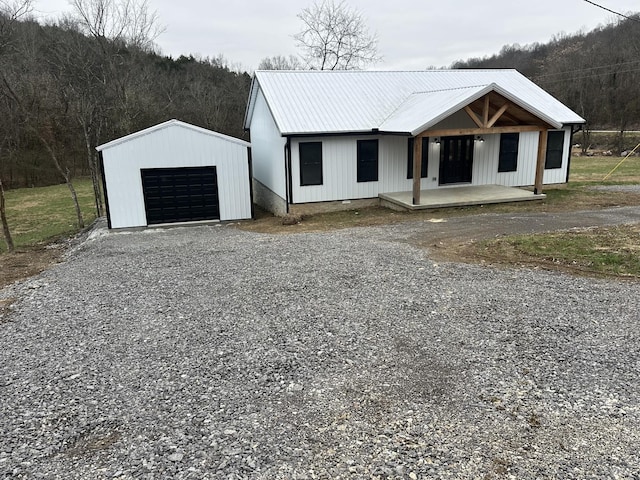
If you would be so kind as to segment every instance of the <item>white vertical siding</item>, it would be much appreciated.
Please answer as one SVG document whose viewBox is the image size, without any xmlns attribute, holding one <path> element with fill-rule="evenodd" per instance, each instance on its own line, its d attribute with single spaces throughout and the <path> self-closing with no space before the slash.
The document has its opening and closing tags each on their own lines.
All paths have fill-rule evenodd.
<svg viewBox="0 0 640 480">
<path fill-rule="evenodd" d="M 293 188 L 293 203 L 302 203 L 367 198 L 374 198 L 381 194 L 412 189 L 412 179 L 406 179 L 407 168 L 408 138 L 403 136 L 382 136 L 376 137 L 346 136 L 344 137 L 312 137 L 301 139 L 293 139 L 291 143 L 291 169 Z M 300 186 L 299 142 L 322 142 L 323 164 L 323 185 Z M 379 154 L 378 169 L 379 180 L 375 182 L 357 182 L 357 140 L 378 139 Z M 433 188 L 433 182 L 427 177 L 421 180 L 422 188 Z M 430 151 L 429 174 L 434 167 L 431 158 L 434 153 Z"/>
<path fill-rule="evenodd" d="M 311 137 L 291 140 L 291 157 L 293 193 L 293 203 L 304 203 L 377 197 L 381 193 L 386 193 L 411 190 L 413 185 L 412 179 L 406 179 L 407 170 L 408 140 L 405 136 L 375 136 Z M 525 132 L 519 134 L 519 143 L 517 168 L 515 172 L 498 172 L 500 141 L 500 135 L 483 135 L 484 142 L 474 141 L 474 157 L 472 175 L 472 185 L 483 185 L 496 184 L 508 186 L 530 186 L 534 184 L 539 132 Z M 299 149 L 299 142 L 322 142 L 323 156 L 323 184 L 315 186 L 300 186 Z M 379 181 L 357 183 L 357 139 L 379 139 Z M 428 177 L 421 179 L 421 189 L 439 188 L 439 159 L 441 146 L 430 139 L 429 143 L 428 170 Z M 545 170 L 544 184 L 561 183 L 566 180 L 566 154 L 564 154 L 562 169 Z M 569 147 L 570 139 L 565 135 L 565 150 Z"/>
<path fill-rule="evenodd" d="M 293 203 L 301 203 L 378 197 L 380 182 L 357 182 L 357 140 L 365 137 L 319 137 L 317 138 L 293 139 L 291 143 L 291 166 Z M 322 152 L 323 184 L 314 186 L 300 186 L 299 142 L 318 141 L 322 142 Z M 366 137 L 370 139 L 375 137 Z"/>
<path fill-rule="evenodd" d="M 102 151 L 104 162 L 104 172 L 107 188 L 111 226 L 117 228 L 143 226 L 147 225 L 140 169 L 216 166 L 221 220 L 227 220 L 251 218 L 251 198 L 248 159 L 248 150 L 246 145 L 177 125 L 172 125 L 106 148 Z"/>
<path fill-rule="evenodd" d="M 473 174 L 472 184 L 477 185 L 496 184 L 508 186 L 530 186 L 534 184 L 538 150 L 539 138 L 539 132 L 522 132 L 519 136 L 517 167 L 516 172 L 498 172 L 500 141 L 500 135 L 485 135 L 483 143 L 475 142 Z M 544 184 L 565 183 L 568 164 L 566 153 L 570 147 L 570 126 L 565 132 L 563 159 L 562 168 L 544 171 Z"/>
<path fill-rule="evenodd" d="M 496 176 L 497 176 L 500 140 L 500 135 L 483 135 L 484 142 L 474 140 L 474 153 L 472 173 L 472 185 L 478 185 L 496 184 Z"/>
<path fill-rule="evenodd" d="M 254 178 L 282 198 L 286 199 L 286 182 L 284 148 L 286 141 L 281 135 L 270 112 L 261 90 L 259 90 L 255 101 L 255 105 L 249 128 L 252 141 L 252 151 L 253 173 Z"/>
<path fill-rule="evenodd" d="M 517 163 L 517 170 L 513 172 L 498 172 L 500 135 L 495 135 L 496 143 L 495 160 L 496 184 L 507 186 L 526 186 L 533 185 L 535 180 L 535 172 L 537 159 L 537 155 L 539 132 L 520 132 L 519 139 Z"/>
</svg>

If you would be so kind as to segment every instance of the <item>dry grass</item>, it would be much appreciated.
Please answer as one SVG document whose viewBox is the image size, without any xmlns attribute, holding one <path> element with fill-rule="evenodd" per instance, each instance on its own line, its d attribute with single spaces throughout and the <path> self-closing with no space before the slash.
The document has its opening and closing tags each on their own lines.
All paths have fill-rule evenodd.
<svg viewBox="0 0 640 480">
<path fill-rule="evenodd" d="M 459 251 L 460 256 L 471 261 L 481 261 L 496 264 L 542 267 L 548 269 L 569 271 L 573 273 L 640 279 L 640 224 L 590 228 L 547 234 L 510 236 L 468 245 Z"/>
</svg>

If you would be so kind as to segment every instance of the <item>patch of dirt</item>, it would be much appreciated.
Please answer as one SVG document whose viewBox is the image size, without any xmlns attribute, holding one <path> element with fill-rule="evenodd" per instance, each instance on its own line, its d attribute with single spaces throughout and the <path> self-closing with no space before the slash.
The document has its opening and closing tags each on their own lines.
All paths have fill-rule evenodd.
<svg viewBox="0 0 640 480">
<path fill-rule="evenodd" d="M 11 254 L 7 253 L 0 255 L 0 271 L 3 273 L 0 276 L 0 289 L 15 282 L 31 277 L 40 273 L 59 261 L 64 251 L 64 246 L 57 244 L 50 244 L 46 245 L 41 245 L 25 248 L 19 248 Z"/>
</svg>

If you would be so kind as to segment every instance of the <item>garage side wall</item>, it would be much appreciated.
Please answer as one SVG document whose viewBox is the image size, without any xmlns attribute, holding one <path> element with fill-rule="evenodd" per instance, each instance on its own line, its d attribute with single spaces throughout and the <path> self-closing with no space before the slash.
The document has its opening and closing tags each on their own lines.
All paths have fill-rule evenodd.
<svg viewBox="0 0 640 480">
<path fill-rule="evenodd" d="M 251 219 L 251 200 L 248 152 L 246 145 L 203 133 L 180 126 L 174 125 L 133 139 L 103 150 L 105 180 L 108 187 L 109 206 L 112 228 L 134 227 L 147 225 L 140 169 L 216 166 L 220 209 L 220 220 Z"/>
</svg>

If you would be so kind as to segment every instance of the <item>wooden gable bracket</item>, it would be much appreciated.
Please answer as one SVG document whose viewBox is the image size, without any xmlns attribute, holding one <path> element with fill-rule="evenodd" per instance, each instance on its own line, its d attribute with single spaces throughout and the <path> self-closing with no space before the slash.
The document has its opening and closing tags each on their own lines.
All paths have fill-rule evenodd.
<svg viewBox="0 0 640 480">
<path fill-rule="evenodd" d="M 505 113 L 510 107 L 509 101 L 504 104 L 490 117 L 490 104 L 489 95 L 485 95 L 484 100 L 482 119 L 472 108 L 468 105 L 464 107 L 465 112 L 469 115 L 478 128 L 491 128 Z"/>
</svg>

